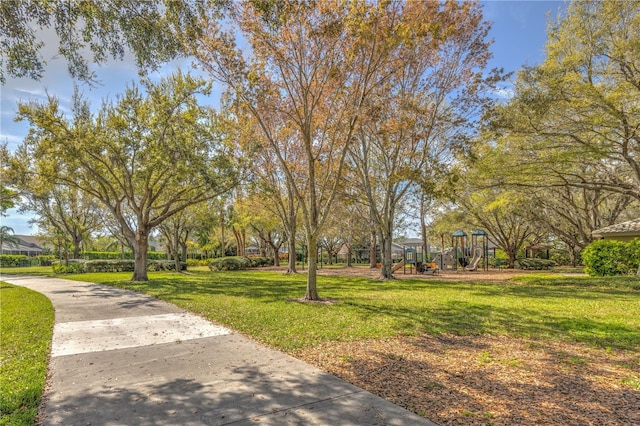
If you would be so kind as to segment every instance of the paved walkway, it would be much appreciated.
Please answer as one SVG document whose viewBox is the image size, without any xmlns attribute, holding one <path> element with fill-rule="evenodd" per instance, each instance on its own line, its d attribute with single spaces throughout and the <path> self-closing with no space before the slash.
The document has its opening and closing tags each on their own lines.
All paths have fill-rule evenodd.
<svg viewBox="0 0 640 426">
<path fill-rule="evenodd" d="M 292 357 L 261 345 L 239 334 L 189 313 L 175 306 L 144 295 L 111 287 L 54 278 L 1 276 L 0 280 L 33 289 L 47 296 L 56 308 L 48 388 L 45 394 L 44 425 L 215 425 L 238 424 L 366 425 L 435 425 L 423 418 Z"/>
</svg>

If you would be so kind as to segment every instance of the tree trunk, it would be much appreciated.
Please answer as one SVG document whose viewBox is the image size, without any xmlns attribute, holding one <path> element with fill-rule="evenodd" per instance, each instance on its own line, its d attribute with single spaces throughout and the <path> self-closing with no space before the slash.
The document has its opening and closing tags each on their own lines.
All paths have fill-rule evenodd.
<svg viewBox="0 0 640 426">
<path fill-rule="evenodd" d="M 508 267 L 509 269 L 513 269 L 515 268 L 516 252 L 513 250 L 509 249 L 507 252 L 508 257 L 508 261 L 509 265 Z"/>
<path fill-rule="evenodd" d="M 316 236 L 308 236 L 308 273 L 306 293 L 304 299 L 307 300 L 320 300 L 317 290 L 317 249 L 318 251 Z"/>
<path fill-rule="evenodd" d="M 352 249 L 350 244 L 347 248 L 347 252 L 346 257 L 347 255 L 346 264 L 347 267 L 351 267 L 352 265 Z"/>
<path fill-rule="evenodd" d="M 289 248 L 288 259 L 288 265 L 286 273 L 289 274 L 293 274 L 297 273 L 296 266 L 296 259 L 295 236 L 295 227 L 293 230 L 289 230 L 288 237 L 288 244 Z"/>
<path fill-rule="evenodd" d="M 187 248 L 188 248 L 186 243 L 182 243 L 180 244 L 181 248 L 181 256 L 180 260 L 184 262 L 186 262 L 187 258 Z"/>
<path fill-rule="evenodd" d="M 73 240 L 73 259 L 79 259 L 80 253 L 80 248 L 82 240 L 81 238 L 74 237 Z"/>
<path fill-rule="evenodd" d="M 377 255 L 376 244 L 377 244 L 376 233 L 376 229 L 372 227 L 371 231 L 370 242 L 370 254 L 369 252 L 370 260 L 370 268 L 373 268 L 372 269 L 377 267 L 377 258 L 376 260 Z"/>
<path fill-rule="evenodd" d="M 173 237 L 174 243 L 174 260 L 175 272 L 180 272 L 180 257 L 178 253 L 180 249 L 179 246 L 179 228 L 177 224 L 178 223 L 174 224 L 174 233 Z"/>
<path fill-rule="evenodd" d="M 226 253 L 225 252 L 225 214 L 224 207 L 221 212 L 221 257 L 225 257 Z"/>
<path fill-rule="evenodd" d="M 148 281 L 147 264 L 148 236 L 146 232 L 138 231 L 135 236 L 135 240 L 133 245 L 134 249 L 134 271 L 132 281 Z"/>
<path fill-rule="evenodd" d="M 383 235 L 381 232 L 381 244 L 382 248 L 381 253 L 382 257 L 381 268 L 381 272 L 379 278 L 381 280 L 389 280 L 394 278 L 392 274 L 392 265 L 393 261 L 392 256 L 392 238 L 388 235 Z"/>
<path fill-rule="evenodd" d="M 297 273 L 296 266 L 296 218 L 297 214 L 293 192 L 288 182 L 287 181 L 288 204 L 288 218 L 283 222 L 287 231 L 289 251 L 287 274 L 293 274 Z"/>
<path fill-rule="evenodd" d="M 427 228 L 425 220 L 426 212 L 426 203 L 425 196 L 423 193 L 421 197 L 420 208 L 420 222 L 422 243 L 423 247 L 423 251 L 422 262 L 424 263 L 428 262 L 428 249 L 427 232 Z"/>
<path fill-rule="evenodd" d="M 279 250 L 282 245 L 282 241 L 279 245 L 274 244 L 272 240 L 271 239 L 271 235 L 269 232 L 269 238 L 270 238 L 269 242 L 268 242 L 271 247 L 273 251 L 273 256 L 274 266 L 280 267 L 279 253 Z"/>
</svg>

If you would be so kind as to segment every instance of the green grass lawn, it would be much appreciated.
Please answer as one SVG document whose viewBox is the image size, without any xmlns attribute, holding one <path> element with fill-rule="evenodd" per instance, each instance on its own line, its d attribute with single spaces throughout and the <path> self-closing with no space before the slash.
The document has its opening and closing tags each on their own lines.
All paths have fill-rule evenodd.
<svg viewBox="0 0 640 426">
<path fill-rule="evenodd" d="M 129 282 L 131 274 L 80 274 L 68 278 L 102 283 L 146 293 L 171 302 L 279 348 L 291 351 L 328 340 L 344 340 L 404 335 L 449 333 L 463 335 L 499 334 L 538 339 L 557 339 L 586 343 L 594 346 L 637 350 L 640 346 L 640 280 L 631 277 L 598 279 L 541 274 L 528 275 L 509 283 L 479 283 L 430 280 L 402 280 L 383 282 L 351 277 L 319 277 L 320 296 L 340 301 L 333 304 L 303 304 L 286 300 L 303 296 L 305 288 L 305 275 L 289 276 L 274 272 L 249 271 L 237 272 L 215 272 L 195 271 L 190 274 L 150 273 L 151 282 L 143 283 Z"/>
<path fill-rule="evenodd" d="M 0 360 L 0 425 L 36 425 L 37 410 L 44 387 L 54 319 L 54 313 L 51 303 L 45 296 L 28 289 L 0 282 L 0 339 L 1 343 Z"/>
<path fill-rule="evenodd" d="M 27 267 L 4 267 L 0 268 L 0 272 L 3 274 L 12 275 L 20 275 L 43 276 L 53 276 L 53 271 L 52 266 L 29 266 Z"/>
</svg>

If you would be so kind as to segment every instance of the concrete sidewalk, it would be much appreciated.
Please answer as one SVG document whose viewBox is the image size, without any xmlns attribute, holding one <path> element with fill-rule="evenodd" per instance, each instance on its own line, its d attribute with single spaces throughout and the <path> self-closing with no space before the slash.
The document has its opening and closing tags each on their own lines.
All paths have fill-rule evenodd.
<svg viewBox="0 0 640 426">
<path fill-rule="evenodd" d="M 48 386 L 45 396 L 44 425 L 211 425 L 244 424 L 358 425 L 435 425 L 425 419 L 292 357 L 261 345 L 239 334 L 169 304 L 147 296 L 110 287 L 53 278 L 1 276 L 1 280 L 35 290 L 47 296 L 52 302 L 56 312 Z"/>
</svg>

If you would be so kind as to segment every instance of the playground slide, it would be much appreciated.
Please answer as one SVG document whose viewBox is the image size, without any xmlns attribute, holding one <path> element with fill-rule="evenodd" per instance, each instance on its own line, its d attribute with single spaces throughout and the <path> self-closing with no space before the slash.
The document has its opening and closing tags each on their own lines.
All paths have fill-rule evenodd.
<svg viewBox="0 0 640 426">
<path fill-rule="evenodd" d="M 476 251 L 476 252 L 470 263 L 465 269 L 469 271 L 473 271 L 477 270 L 478 264 L 480 260 L 483 256 L 481 251 Z"/>
<path fill-rule="evenodd" d="M 392 273 L 397 271 L 397 270 L 401 268 L 405 265 L 405 261 L 403 259 L 402 261 L 398 263 L 392 267 Z"/>
</svg>

